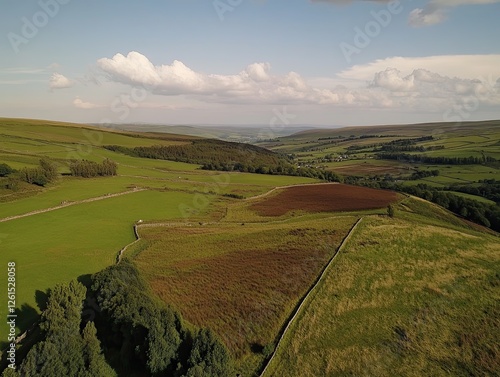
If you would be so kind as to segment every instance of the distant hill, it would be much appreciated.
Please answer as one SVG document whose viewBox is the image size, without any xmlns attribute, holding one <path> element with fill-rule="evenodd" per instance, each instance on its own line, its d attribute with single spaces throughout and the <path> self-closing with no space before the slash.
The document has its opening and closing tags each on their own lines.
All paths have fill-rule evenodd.
<svg viewBox="0 0 500 377">
<path fill-rule="evenodd" d="M 264 139 L 273 139 L 277 137 L 282 137 L 305 131 L 312 130 L 316 127 L 305 125 L 288 125 L 284 127 L 272 127 L 269 125 L 172 125 L 142 124 L 120 124 L 104 125 L 104 127 L 120 130 L 135 132 L 145 132 L 178 134 L 217 139 L 228 141 L 243 142 L 250 143 Z M 93 124 L 93 126 L 103 127 L 101 124 Z"/>
<path fill-rule="evenodd" d="M 312 129 L 301 131 L 283 138 L 296 140 L 313 139 L 342 136 L 347 137 L 351 136 L 372 135 L 397 135 L 411 137 L 421 136 L 423 134 L 450 132 L 459 133 L 462 135 L 477 135 L 481 129 L 491 129 L 492 127 L 500 129 L 500 120 L 491 120 L 487 121 L 478 121 L 455 123 L 442 122 L 399 125 L 389 125 L 357 126 L 345 127 L 330 129 Z"/>
</svg>

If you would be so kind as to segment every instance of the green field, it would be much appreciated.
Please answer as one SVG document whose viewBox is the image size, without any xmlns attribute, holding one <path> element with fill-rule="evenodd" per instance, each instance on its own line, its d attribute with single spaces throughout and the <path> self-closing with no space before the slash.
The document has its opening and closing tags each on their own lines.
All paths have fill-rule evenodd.
<svg viewBox="0 0 500 377">
<path fill-rule="evenodd" d="M 417 198 L 400 195 L 394 197 L 395 218 L 388 217 L 386 207 L 367 210 L 323 213 L 313 206 L 273 216 L 256 212 L 254 204 L 277 200 L 284 188 L 268 193 L 276 187 L 319 183 L 313 178 L 201 170 L 197 164 L 134 157 L 104 149 L 111 144 L 127 147 L 184 144 L 193 140 L 189 136 L 132 132 L 111 132 L 73 124 L 0 118 L 0 161 L 16 169 L 36 167 L 43 156 L 57 164 L 58 179 L 42 187 L 22 182 L 15 188 L 6 187 L 10 178 L 0 176 L 0 263 L 16 262 L 18 334 L 35 323 L 48 291 L 56 284 L 78 278 L 88 281 L 88 276 L 116 263 L 119 252 L 127 245 L 124 256 L 132 259 L 158 299 L 177 309 L 190 326 L 210 327 L 229 348 L 238 372 L 245 376 L 258 376 L 275 348 L 288 321 L 358 219 L 363 218 L 305 302 L 280 343 L 265 376 L 307 376 L 474 375 L 493 375 L 500 367 L 498 307 L 500 266 L 498 234 L 455 217 L 447 210 Z M 433 127 L 435 139 L 422 145 L 446 145 L 445 149 L 431 152 L 453 152 L 458 157 L 484 151 L 494 157 L 498 151 L 499 122 L 465 124 L 459 129 L 437 131 L 435 126 L 361 128 L 329 131 L 308 131 L 280 139 L 269 146 L 295 155 L 297 165 L 322 167 L 345 175 L 405 177 L 418 170 L 441 170 L 439 175 L 413 181 L 401 180 L 406 185 L 425 184 L 443 188 L 453 183 L 476 185 L 482 179 L 500 179 L 498 165 L 415 165 L 373 158 L 372 143 L 424 136 Z M 118 163 L 117 176 L 90 178 L 70 177 L 70 159 L 102 162 L 106 157 Z M 362 145 L 354 157 L 336 162 L 320 162 L 325 154 L 342 154 L 353 146 Z M 459 196 L 491 205 L 495 204 L 485 198 L 454 192 Z M 0 316 L 7 316 L 7 297 L 0 301 Z M 4 347 L 8 326 L 0 326 L 0 343 Z M 135 243 L 134 226 L 142 219 L 137 229 L 141 239 Z M 355 137 L 369 134 L 381 137 L 360 139 Z M 350 140 L 330 139 L 340 135 Z"/>
<path fill-rule="evenodd" d="M 0 220 L 10 217 L 70 204 L 70 206 L 0 223 L 0 240 L 3 251 L 1 262 L 15 261 L 18 269 L 17 305 L 21 310 L 19 332 L 33 322 L 39 312 L 35 298 L 36 291 L 44 292 L 58 283 L 96 272 L 115 262 L 119 250 L 134 239 L 133 224 L 140 219 L 151 222 L 177 219 L 181 221 L 217 218 L 221 216 L 223 205 L 235 199 L 223 198 L 223 194 L 235 194 L 247 197 L 261 194 L 277 186 L 316 182 L 308 178 L 258 175 L 245 173 L 227 173 L 199 170 L 199 165 L 178 162 L 131 157 L 106 150 L 102 145 L 113 144 L 132 147 L 136 146 L 165 145 L 184 143 L 193 138 L 180 135 L 161 134 L 159 140 L 151 135 L 132 133 L 116 133 L 56 122 L 0 119 L 1 162 L 18 169 L 37 166 L 39 158 L 48 157 L 55 161 L 60 173 L 68 173 L 68 159 L 75 158 L 99 162 L 108 157 L 118 163 L 118 176 L 94 178 L 61 177 L 43 188 L 26 184 L 16 191 L 4 189 L 5 178 L 0 178 Z M 0 337 L 4 340 L 7 328 L 3 325 L 0 330 Z M 0 315 L 6 315 L 6 302 L 4 298 Z M 111 196 L 119 193 L 129 193 L 118 197 Z M 91 199 L 99 199 L 92 202 L 80 202 Z M 135 189 L 146 190 L 131 193 Z"/>
<path fill-rule="evenodd" d="M 377 159 L 375 149 L 386 143 L 398 140 L 432 136 L 433 140 L 416 143 L 425 148 L 440 146 L 444 148 L 422 152 L 406 152 L 418 155 L 424 154 L 433 157 L 481 157 L 485 155 L 500 160 L 500 121 L 486 121 L 484 122 L 465 122 L 459 125 L 443 123 L 398 126 L 351 127 L 328 130 L 323 129 L 303 131 L 271 142 L 262 142 L 262 145 L 283 153 L 294 153 L 300 163 L 334 171 L 342 175 L 371 176 L 388 174 L 398 177 L 409 176 L 415 169 L 424 170 L 431 167 L 426 164 L 383 160 Z M 500 180 L 500 170 L 498 164 L 486 165 L 446 165 L 432 166 L 432 170 L 438 168 L 446 178 L 437 183 L 451 183 L 459 181 L 476 182 L 483 179 L 493 179 Z M 324 161 L 327 155 L 343 160 L 338 162 Z M 349 150 L 353 145 L 360 148 L 355 150 Z"/>
</svg>

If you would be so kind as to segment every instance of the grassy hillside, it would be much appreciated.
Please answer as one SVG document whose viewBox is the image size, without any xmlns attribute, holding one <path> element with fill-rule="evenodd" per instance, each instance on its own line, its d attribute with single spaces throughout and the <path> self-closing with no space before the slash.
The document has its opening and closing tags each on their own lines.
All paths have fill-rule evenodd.
<svg viewBox="0 0 500 377">
<path fill-rule="evenodd" d="M 122 154 L 123 148 L 148 150 L 152 147 L 179 150 L 205 141 L 185 136 L 111 132 L 78 125 L 39 121 L 0 119 L 0 161 L 18 170 L 38 167 L 40 158 L 46 158 L 56 166 L 57 178 L 41 187 L 23 182 L 12 185 L 19 171 L 0 178 L 0 240 L 3 251 L 0 263 L 16 261 L 18 332 L 35 322 L 48 290 L 56 284 L 94 273 L 116 263 L 120 251 L 132 259 L 156 297 L 180 312 L 189 325 L 210 327 L 229 349 L 242 376 L 256 376 L 272 354 L 284 328 L 308 291 L 312 290 L 269 365 L 268 375 L 368 375 L 486 375 L 500 365 L 496 340 L 499 336 L 499 259 L 498 234 L 466 222 L 446 210 L 423 200 L 390 192 L 339 184 L 317 185 L 318 180 L 302 177 L 201 170 L 201 165 Z M 117 162 L 118 175 L 84 178 L 69 175 L 71 159 L 99 162 L 108 159 Z M 393 161 L 366 159 L 374 168 L 407 170 L 406 165 Z M 358 218 L 363 218 L 335 259 L 339 245 Z M 237 145 L 249 152 L 248 156 L 276 156 L 256 148 Z M 481 175 L 486 171 L 460 166 L 462 174 Z M 371 138 L 354 138 L 342 143 L 372 143 Z M 6 297 L 0 301 L 0 315 L 7 316 Z M 0 327 L 0 338 L 6 339 L 7 325 Z M 395 209 L 395 218 L 388 217 L 387 205 Z M 420 179 L 444 179 L 445 174 Z M 105 149 L 105 145 L 118 145 L 118 150 Z M 482 142 L 468 134 L 471 143 Z M 478 184 L 477 188 L 483 195 L 486 189 Z M 135 225 L 141 240 L 136 241 Z M 324 278 L 315 286 L 323 270 Z M 408 134 L 412 139 L 423 135 Z"/>
<path fill-rule="evenodd" d="M 199 165 L 163 160 L 155 160 L 128 156 L 107 150 L 102 146 L 111 144 L 127 147 L 169 146 L 190 143 L 194 138 L 180 135 L 154 135 L 104 131 L 80 125 L 54 122 L 13 119 L 0 119 L 0 164 L 4 163 L 16 169 L 36 167 L 40 159 L 45 157 L 56 163 L 58 174 L 69 174 L 69 160 L 84 159 L 100 162 L 108 158 L 118 163 L 118 175 L 111 177 L 84 178 L 61 175 L 53 182 L 42 187 L 21 182 L 15 189 L 6 188 L 10 177 L 0 177 L 0 244 L 5 252 L 0 257 L 0 262 L 16 261 L 18 268 L 17 306 L 20 311 L 18 332 L 34 321 L 39 311 L 36 292 L 43 292 L 57 283 L 98 271 L 115 262 L 119 250 L 134 239 L 133 225 L 137 220 L 156 221 L 176 219 L 183 222 L 221 218 L 226 202 L 233 200 L 223 195 L 247 197 L 261 194 L 277 186 L 315 182 L 307 178 L 202 171 Z M 7 313 L 6 299 L 1 300 L 0 316 Z M 6 339 L 7 326 L 0 326 L 0 338 Z"/>
<path fill-rule="evenodd" d="M 424 376 L 471 376 L 496 375 L 500 367 L 498 340 L 500 336 L 500 248 L 497 237 L 491 237 L 462 228 L 455 228 L 443 220 L 439 210 L 426 203 L 411 199 L 399 205 L 396 218 L 365 217 L 353 236 L 303 310 L 280 346 L 265 376 L 297 376 L 297 370 L 303 376 L 327 375 L 332 376 Z M 429 220 L 419 216 L 417 212 L 424 212 Z"/>
</svg>

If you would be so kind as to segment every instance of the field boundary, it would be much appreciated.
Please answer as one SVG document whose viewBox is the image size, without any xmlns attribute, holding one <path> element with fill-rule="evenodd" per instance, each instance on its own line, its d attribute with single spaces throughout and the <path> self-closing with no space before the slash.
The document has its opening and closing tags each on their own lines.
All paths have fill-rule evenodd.
<svg viewBox="0 0 500 377">
<path fill-rule="evenodd" d="M 60 205 L 43 209 L 37 210 L 22 214 L 18 215 L 11 216 L 0 219 L 0 222 L 5 222 L 26 217 L 32 216 L 38 214 L 49 212 L 64 208 L 75 205 L 93 202 L 96 201 L 103 200 L 120 196 L 138 192 L 145 191 L 145 188 L 135 188 L 135 189 L 118 193 L 105 195 L 87 199 L 76 201 L 64 202 Z"/>
<path fill-rule="evenodd" d="M 294 321 L 297 317 L 301 310 L 306 304 L 308 300 L 311 296 L 314 290 L 318 287 L 320 283 L 323 279 L 330 267 L 345 245 L 351 237 L 354 232 L 363 219 L 361 216 L 354 224 L 344 238 L 333 255 L 330 260 L 324 268 L 317 280 L 313 285 L 308 291 L 302 300 L 284 329 L 278 341 L 270 358 L 266 363 L 264 368 L 259 376 L 262 377 L 264 376 L 269 366 L 273 360 L 279 348 L 287 333 Z"/>
</svg>

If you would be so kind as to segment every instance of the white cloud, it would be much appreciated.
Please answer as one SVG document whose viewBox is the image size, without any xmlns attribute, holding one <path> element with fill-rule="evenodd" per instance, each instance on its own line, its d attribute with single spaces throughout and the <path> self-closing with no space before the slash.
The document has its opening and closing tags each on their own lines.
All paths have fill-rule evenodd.
<svg viewBox="0 0 500 377">
<path fill-rule="evenodd" d="M 424 8 L 417 8 L 411 11 L 409 17 L 409 24 L 414 27 L 419 27 L 428 26 L 440 23 L 444 21 L 450 8 L 466 5 L 480 5 L 498 3 L 500 2 L 500 0 L 430 0 Z"/>
<path fill-rule="evenodd" d="M 70 88 L 74 85 L 74 81 L 69 79 L 63 75 L 58 73 L 53 73 L 49 81 L 49 86 L 51 90 L 58 89 Z"/>
<path fill-rule="evenodd" d="M 416 8 L 410 12 L 408 21 L 411 26 L 416 27 L 428 26 L 436 24 L 443 22 L 446 18 L 446 13 L 444 9 L 431 9 L 425 8 L 427 9 Z"/>
<path fill-rule="evenodd" d="M 137 52 L 131 52 L 126 56 L 117 53 L 112 59 L 104 58 L 98 60 L 97 64 L 99 68 L 108 74 L 109 80 L 145 88 L 154 94 L 167 95 L 188 95 L 207 102 L 236 103 L 279 103 L 290 102 L 313 103 L 336 103 L 344 101 L 342 96 L 324 88 L 320 89 L 312 87 L 298 73 L 292 72 L 282 76 L 271 75 L 271 67 L 269 63 L 253 63 L 237 74 L 230 75 L 208 74 L 194 71 L 178 60 L 169 65 L 154 66 L 148 58 Z"/>
<path fill-rule="evenodd" d="M 230 75 L 210 74 L 194 71 L 178 60 L 169 65 L 155 66 L 144 56 L 136 52 L 132 52 L 125 56 L 119 54 L 110 59 L 99 59 L 98 66 L 108 74 L 109 80 L 143 88 L 157 96 L 169 96 L 169 103 L 177 98 L 192 104 L 193 100 L 210 105 L 225 104 L 315 105 L 332 109 L 381 109 L 388 108 L 409 111 L 441 112 L 472 97 L 485 105 L 500 106 L 500 86 L 497 81 L 500 77 L 500 55 L 472 55 L 419 57 L 415 58 L 395 57 L 373 61 L 367 64 L 354 66 L 331 78 L 316 77 L 308 79 L 295 72 L 282 75 L 272 75 L 270 63 L 253 63 L 238 73 Z M 137 107 L 175 109 L 160 102 Z M 79 107 L 91 108 L 96 105 L 80 102 Z"/>
<path fill-rule="evenodd" d="M 78 97 L 74 99 L 73 104 L 76 107 L 82 109 L 93 109 L 97 108 L 104 107 L 104 106 L 88 102 L 85 102 Z"/>
<path fill-rule="evenodd" d="M 356 65 L 339 73 L 338 76 L 343 79 L 350 80 L 358 80 L 371 81 L 377 72 L 385 71 L 388 68 L 396 68 L 401 71 L 403 75 L 408 75 L 416 69 L 422 69 L 445 76 L 466 78 L 467 79 L 477 79 L 481 77 L 486 78 L 492 76 L 496 78 L 500 77 L 500 54 L 492 54 L 490 55 L 449 55 L 422 57 L 391 57 L 383 59 L 379 59 L 363 65 Z"/>
</svg>

